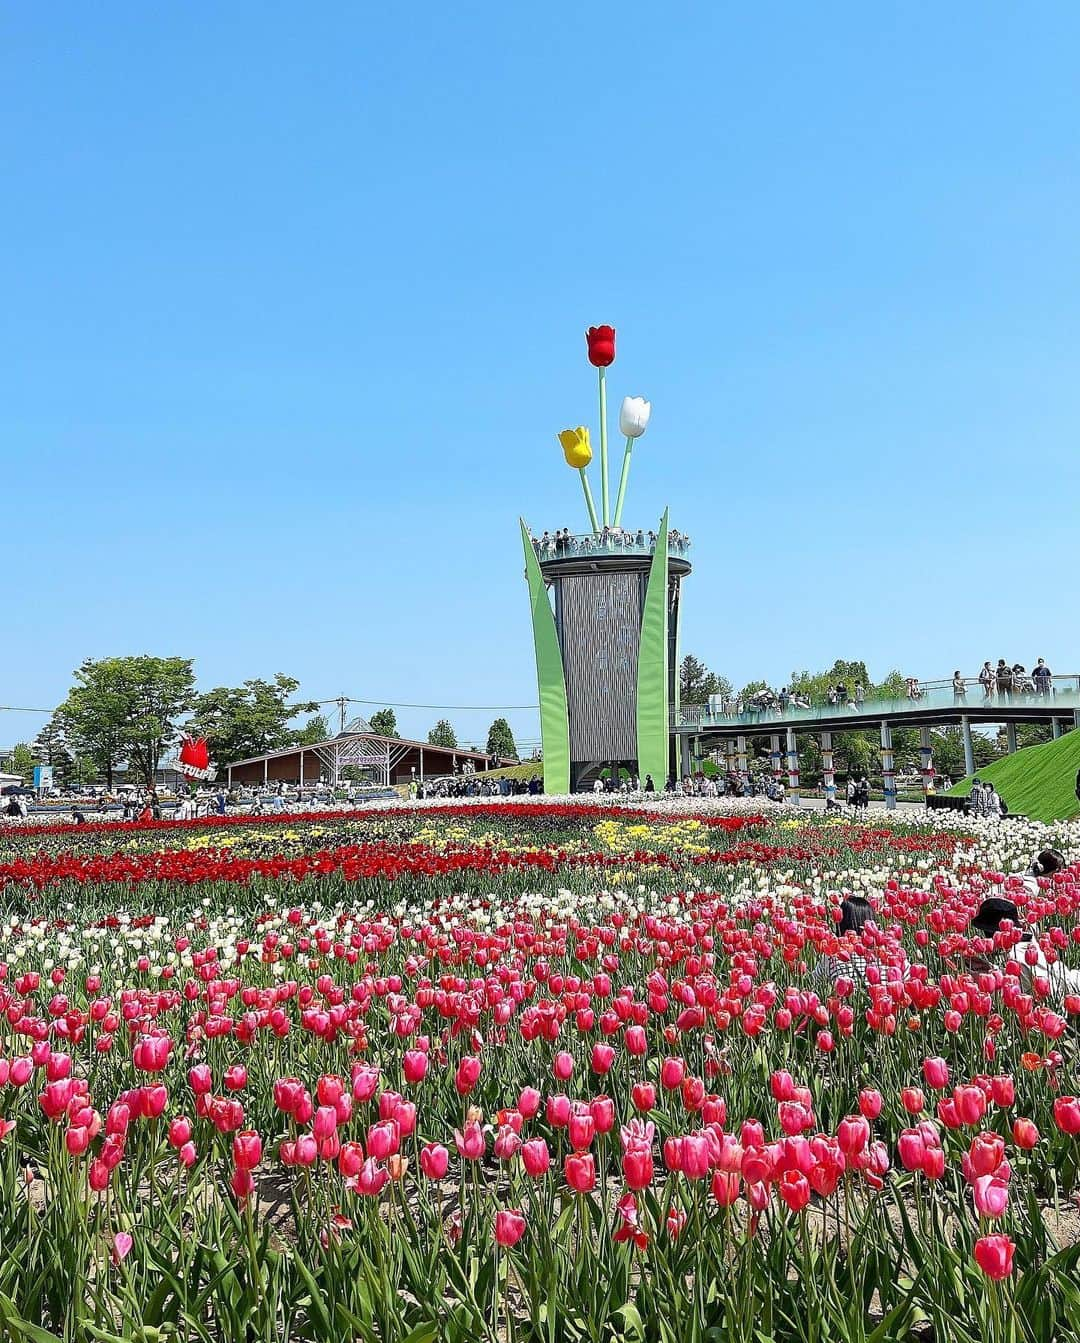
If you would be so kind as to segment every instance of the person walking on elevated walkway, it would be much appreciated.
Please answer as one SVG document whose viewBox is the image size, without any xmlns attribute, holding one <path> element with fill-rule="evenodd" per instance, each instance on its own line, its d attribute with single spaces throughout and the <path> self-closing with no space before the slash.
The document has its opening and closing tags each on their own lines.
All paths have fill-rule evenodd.
<svg viewBox="0 0 1080 1343">
<path fill-rule="evenodd" d="M 984 693 L 984 699 L 989 702 L 993 697 L 994 686 L 995 680 L 993 671 L 989 660 L 987 660 L 980 671 L 978 679 Z"/>
<path fill-rule="evenodd" d="M 1010 701 L 1013 684 L 1013 672 L 1004 659 L 999 659 L 995 675 L 997 695 L 999 702 L 1006 703 Z"/>
</svg>

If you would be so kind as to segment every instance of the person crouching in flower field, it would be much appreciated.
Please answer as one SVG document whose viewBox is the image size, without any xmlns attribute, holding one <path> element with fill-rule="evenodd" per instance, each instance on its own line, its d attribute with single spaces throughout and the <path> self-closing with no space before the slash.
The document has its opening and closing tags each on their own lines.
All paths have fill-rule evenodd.
<svg viewBox="0 0 1080 1343">
<path fill-rule="evenodd" d="M 1067 996 L 1080 995 L 1080 969 L 1068 968 L 1058 958 L 1051 963 L 1031 927 L 1027 926 L 1015 902 L 1004 896 L 992 896 L 983 900 L 971 923 L 970 933 L 983 944 L 976 950 L 971 962 L 971 969 L 992 969 L 996 959 L 994 953 L 1003 951 L 1007 972 L 1018 977 L 1026 992 L 1031 992 L 1039 980 L 1049 985 L 1050 996 L 1060 1005 Z M 1065 868 L 1066 860 L 1058 850 L 1048 849 L 1040 852 L 1020 881 L 1029 899 L 1037 898 L 1040 894 L 1039 877 L 1049 877 Z M 1010 963 L 1018 968 L 1009 971 Z"/>
<path fill-rule="evenodd" d="M 868 979 L 868 967 L 872 961 L 867 951 L 889 940 L 880 936 L 874 921 L 874 909 L 865 897 L 854 895 L 845 898 L 840 904 L 840 917 L 836 932 L 837 948 L 822 956 L 813 969 L 812 978 L 815 982 L 828 981 L 834 984 L 841 979 L 848 979 L 857 984 L 865 984 Z M 887 979 L 892 959 L 898 949 L 890 944 L 880 966 L 882 980 Z M 875 954 L 873 964 L 879 966 L 879 959 Z"/>
</svg>

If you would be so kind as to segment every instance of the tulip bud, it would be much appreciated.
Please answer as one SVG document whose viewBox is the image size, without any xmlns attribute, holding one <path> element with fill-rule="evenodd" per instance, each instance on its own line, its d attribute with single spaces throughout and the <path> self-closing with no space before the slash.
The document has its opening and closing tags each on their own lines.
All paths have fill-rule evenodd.
<svg viewBox="0 0 1080 1343">
<path fill-rule="evenodd" d="M 648 424 L 651 412 L 651 406 L 650 402 L 640 397 L 625 396 L 623 400 L 619 417 L 619 427 L 622 434 L 629 438 L 636 439 L 643 435 Z"/>
</svg>

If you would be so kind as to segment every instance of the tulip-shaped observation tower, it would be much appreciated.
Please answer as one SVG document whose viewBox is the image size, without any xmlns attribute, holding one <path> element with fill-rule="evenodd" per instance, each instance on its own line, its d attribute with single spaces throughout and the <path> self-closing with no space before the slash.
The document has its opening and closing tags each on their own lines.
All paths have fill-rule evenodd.
<svg viewBox="0 0 1080 1343">
<path fill-rule="evenodd" d="M 589 360 L 599 371 L 601 514 L 598 519 L 586 470 L 592 459 L 590 434 L 583 426 L 558 435 L 568 464 L 579 470 L 592 530 L 574 537 L 562 532 L 534 537 L 523 519 L 521 525 L 530 595 L 539 692 L 545 793 L 557 794 L 588 789 L 601 772 L 622 767 L 662 789 L 668 776 L 678 774 L 680 761 L 669 726 L 671 710 L 678 705 L 678 639 L 681 581 L 691 571 L 685 538 L 669 529 L 666 511 L 656 530 L 625 531 L 621 522 L 633 446 L 648 424 L 650 404 L 640 398 L 624 398 L 619 423 L 626 440 L 615 510 L 609 508 L 606 412 L 606 369 L 615 359 L 615 331 L 608 325 L 587 331 Z"/>
</svg>

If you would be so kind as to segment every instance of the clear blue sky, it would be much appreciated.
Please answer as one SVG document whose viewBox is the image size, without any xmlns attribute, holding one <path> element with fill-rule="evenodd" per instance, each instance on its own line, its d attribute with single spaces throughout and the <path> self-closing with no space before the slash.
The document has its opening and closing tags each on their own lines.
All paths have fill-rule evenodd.
<svg viewBox="0 0 1080 1343">
<path fill-rule="evenodd" d="M 583 327 L 610 320 L 620 333 L 609 393 L 650 396 L 654 420 L 639 450 L 625 519 L 650 526 L 670 503 L 673 524 L 693 536 L 695 572 L 685 588 L 685 646 L 739 683 L 849 656 L 929 677 L 1000 656 L 1080 671 L 1080 630 L 1074 621 L 1080 365 L 1080 10 L 1072 3 L 835 4 L 286 6 L 231 4 L 7 6 L 0 25 L 5 197 L 0 315 L 0 480 L 6 552 L 0 704 L 53 705 L 84 656 L 144 651 L 193 655 L 204 687 L 287 670 L 312 694 L 482 705 L 533 703 L 535 684 L 517 521 L 582 529 L 585 509 L 553 435 L 596 414 Z M 3 713 L 0 746 L 33 733 L 41 720 Z M 463 739 L 482 735 L 493 714 L 451 714 Z M 425 734 L 436 713 L 401 711 L 403 729 Z M 514 713 L 520 738 L 537 737 L 535 715 Z"/>
</svg>

